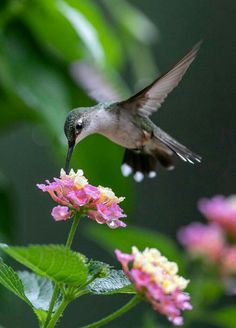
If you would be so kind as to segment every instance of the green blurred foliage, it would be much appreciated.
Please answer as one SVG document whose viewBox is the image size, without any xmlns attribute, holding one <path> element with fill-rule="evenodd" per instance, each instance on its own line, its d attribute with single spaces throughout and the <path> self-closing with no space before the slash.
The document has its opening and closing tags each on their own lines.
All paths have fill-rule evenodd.
<svg viewBox="0 0 236 328">
<path fill-rule="evenodd" d="M 111 84 L 118 85 L 123 94 L 130 94 L 127 86 L 123 83 L 120 73 L 128 64 L 133 72 L 133 78 L 137 77 L 137 66 L 149 67 L 149 61 L 141 65 L 134 65 L 130 53 L 130 48 L 153 41 L 157 34 L 157 30 L 147 17 L 126 1 L 117 2 L 113 9 L 109 2 L 81 1 L 68 0 L 50 1 L 7 0 L 1 1 L 0 8 L 0 103 L 1 111 L 0 132 L 11 128 L 18 122 L 26 122 L 40 129 L 56 159 L 66 156 L 66 142 L 63 131 L 63 125 L 67 112 L 74 107 L 94 104 L 80 87 L 75 83 L 70 74 L 70 65 L 79 60 L 86 60 L 108 77 Z M 131 200 L 132 187 L 129 181 L 120 178 L 120 165 L 123 155 L 120 147 L 116 146 L 103 138 L 92 137 L 88 140 L 85 140 L 74 154 L 72 164 L 74 168 L 82 167 L 87 175 L 93 183 L 112 185 L 115 191 L 126 196 Z M 108 10 L 113 11 L 110 21 L 106 15 Z M 141 27 L 142 35 L 136 31 L 137 24 Z M 130 12 L 128 16 L 121 16 L 122 11 Z M 132 46 L 128 45 L 127 40 L 132 41 Z M 114 9 L 118 11 L 120 15 L 115 15 Z M 93 165 L 99 159 L 99 165 Z M 4 201 L 4 195 L 0 201 Z"/>
<path fill-rule="evenodd" d="M 4 175 L 0 173 L 0 207 L 1 211 L 0 230 L 0 235 L 2 242 L 8 236 L 14 237 L 13 236 L 13 230 L 11 225 L 13 224 L 12 219 L 13 221 L 14 211 L 11 204 L 13 200 L 11 187 L 8 182 Z"/>
<path fill-rule="evenodd" d="M 145 249 L 145 247 L 153 248 L 157 248 L 164 255 L 170 260 L 177 262 L 179 264 L 181 272 L 183 272 L 185 265 L 184 258 L 179 249 L 177 244 L 169 238 L 160 233 L 147 230 L 143 228 L 139 228 L 130 226 L 126 229 L 120 229 L 109 231 L 100 227 L 89 225 L 85 232 L 88 237 L 92 240 L 97 242 L 106 250 L 114 254 L 114 249 L 119 249 L 123 252 L 127 253 L 131 253 L 132 246 L 138 247 L 141 251 Z"/>
<path fill-rule="evenodd" d="M 218 327 L 227 328 L 233 328 L 235 327 L 236 317 L 236 309 L 235 305 L 231 305 L 231 306 L 224 307 L 212 313 L 210 313 L 209 317 L 209 321 L 216 324 Z"/>
</svg>

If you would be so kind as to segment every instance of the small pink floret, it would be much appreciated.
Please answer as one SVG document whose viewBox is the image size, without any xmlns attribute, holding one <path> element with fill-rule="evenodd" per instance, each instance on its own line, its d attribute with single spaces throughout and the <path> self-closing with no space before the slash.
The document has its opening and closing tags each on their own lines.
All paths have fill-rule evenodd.
<svg viewBox="0 0 236 328">
<path fill-rule="evenodd" d="M 134 256 L 131 254 L 126 254 L 121 252 L 120 250 L 116 249 L 115 252 L 115 254 L 118 260 L 122 265 L 124 271 L 128 273 L 129 271 L 128 267 L 128 263 L 134 259 Z"/>
<path fill-rule="evenodd" d="M 140 289 L 141 291 L 142 287 L 148 287 L 149 283 L 150 285 L 151 278 L 150 280 L 150 275 L 146 273 L 139 269 L 131 269 L 130 271 L 130 275 L 135 282 L 137 287 L 139 291 Z"/>
<path fill-rule="evenodd" d="M 89 197 L 83 189 L 78 189 L 80 190 L 74 190 L 69 192 L 67 196 L 70 201 L 71 205 L 75 207 L 73 208 L 77 208 L 85 205 L 88 204 L 89 200 Z"/>
<path fill-rule="evenodd" d="M 173 319 L 173 324 L 177 326 L 182 326 L 183 324 L 183 318 L 180 316 L 178 316 Z"/>
<path fill-rule="evenodd" d="M 54 207 L 52 210 L 51 214 L 53 217 L 55 221 L 60 221 L 69 219 L 71 215 L 71 213 L 68 208 L 69 207 L 63 206 L 57 205 L 59 206 Z"/>
<path fill-rule="evenodd" d="M 100 192 L 98 188 L 94 186 L 87 184 L 89 185 L 85 185 L 84 188 L 85 193 L 92 199 L 94 200 L 98 200 L 100 197 Z"/>
</svg>

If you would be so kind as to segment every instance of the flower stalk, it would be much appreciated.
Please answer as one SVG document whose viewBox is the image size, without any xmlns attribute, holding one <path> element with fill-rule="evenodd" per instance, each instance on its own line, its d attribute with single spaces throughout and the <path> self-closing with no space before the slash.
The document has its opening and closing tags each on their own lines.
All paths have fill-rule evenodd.
<svg viewBox="0 0 236 328">
<path fill-rule="evenodd" d="M 74 215 L 72 224 L 66 243 L 66 247 L 69 248 L 71 247 L 75 233 L 79 223 L 80 219 L 82 215 L 83 214 L 81 214 L 77 212 Z"/>
<path fill-rule="evenodd" d="M 113 313 L 102 319 L 93 323 L 80 327 L 83 328 L 97 328 L 109 323 L 122 315 L 134 307 L 137 303 L 141 301 L 141 297 L 139 295 L 135 295 L 131 300 L 119 309 Z"/>
<path fill-rule="evenodd" d="M 52 317 L 49 323 L 46 327 L 49 328 L 54 328 L 57 322 L 63 313 L 70 301 L 68 300 L 64 297 L 62 300 L 61 304 L 60 305 L 53 316 Z"/>
<path fill-rule="evenodd" d="M 66 305 L 65 306 L 65 301 L 64 297 L 58 309 L 52 317 L 53 310 L 58 296 L 59 291 L 60 287 L 56 284 L 54 288 L 48 311 L 48 314 L 45 323 L 44 327 L 47 328 L 54 327 L 61 314 L 62 314 L 65 308 L 68 304 L 68 300 Z M 73 220 L 69 233 L 66 243 L 66 247 L 69 248 L 71 247 L 75 234 L 77 228 L 81 217 L 82 215 L 81 213 L 75 212 L 73 219 Z M 61 311 L 63 308 L 63 311 L 59 313 L 59 317 L 56 316 L 58 316 L 58 312 L 59 308 Z M 54 325 L 51 324 L 54 322 Z M 64 304 L 63 306 L 61 305 Z"/>
</svg>

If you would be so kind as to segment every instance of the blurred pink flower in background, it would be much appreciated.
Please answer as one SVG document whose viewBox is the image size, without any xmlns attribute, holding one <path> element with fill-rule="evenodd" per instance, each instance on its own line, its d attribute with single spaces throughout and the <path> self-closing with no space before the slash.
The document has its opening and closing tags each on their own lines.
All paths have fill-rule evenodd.
<svg viewBox="0 0 236 328">
<path fill-rule="evenodd" d="M 225 243 L 224 234 L 220 227 L 214 224 L 208 224 L 208 225 L 196 222 L 194 222 L 187 226 L 180 229 L 178 233 L 178 239 L 181 244 L 186 247 L 187 251 L 193 256 L 197 257 L 201 257 L 208 261 L 213 262 L 218 261 L 224 248 Z"/>
<path fill-rule="evenodd" d="M 118 250 L 115 251 L 117 258 L 120 262 L 125 273 L 133 284 L 137 292 L 144 297 L 147 301 L 151 303 L 154 309 L 158 312 L 166 316 L 173 324 L 178 326 L 183 324 L 183 319 L 181 313 L 184 310 L 191 310 L 192 306 L 189 302 L 190 298 L 189 294 L 182 292 L 188 285 L 189 281 L 178 275 L 178 265 L 174 262 L 170 262 L 163 256 L 160 253 L 157 249 L 152 249 L 146 248 L 142 253 L 134 246 L 131 254 L 125 254 Z"/>
<path fill-rule="evenodd" d="M 214 196 L 213 198 L 209 199 L 204 198 L 199 201 L 198 207 L 201 213 L 209 220 L 216 223 L 222 227 L 228 233 L 236 238 L 236 195 L 228 197 L 220 196 Z"/>
<path fill-rule="evenodd" d="M 230 246 L 225 248 L 221 259 L 221 264 L 220 268 L 223 275 L 223 276 L 236 275 L 236 245 L 232 246 Z"/>
<path fill-rule="evenodd" d="M 59 204 L 59 206 L 54 207 L 51 214 L 56 221 L 66 220 L 70 218 L 75 211 L 88 216 L 90 219 L 94 220 L 100 224 L 106 224 L 111 228 L 125 227 L 127 225 L 119 219 L 127 216 L 122 211 L 118 204 L 125 199 L 122 197 L 118 198 L 111 189 L 100 186 L 96 187 L 89 184 L 87 179 L 84 177 L 82 169 L 75 172 L 71 170 L 68 176 L 62 168 L 60 178 L 54 178 L 53 183 L 47 180 L 45 184 L 37 184 L 37 187 L 43 191 L 49 193 L 53 200 Z"/>
</svg>

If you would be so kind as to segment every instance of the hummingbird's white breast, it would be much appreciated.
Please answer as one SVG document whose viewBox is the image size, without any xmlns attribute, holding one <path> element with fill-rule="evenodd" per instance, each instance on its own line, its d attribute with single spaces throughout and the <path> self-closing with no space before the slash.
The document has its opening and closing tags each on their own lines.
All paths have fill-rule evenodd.
<svg viewBox="0 0 236 328">
<path fill-rule="evenodd" d="M 97 113 L 97 117 L 94 123 L 97 127 L 96 128 L 98 133 L 106 137 L 112 141 L 126 148 L 133 149 L 140 148 L 142 145 L 143 134 L 141 129 L 134 123 L 129 114 L 125 115 L 122 110 L 116 109 L 109 111 L 102 109 Z"/>
</svg>

